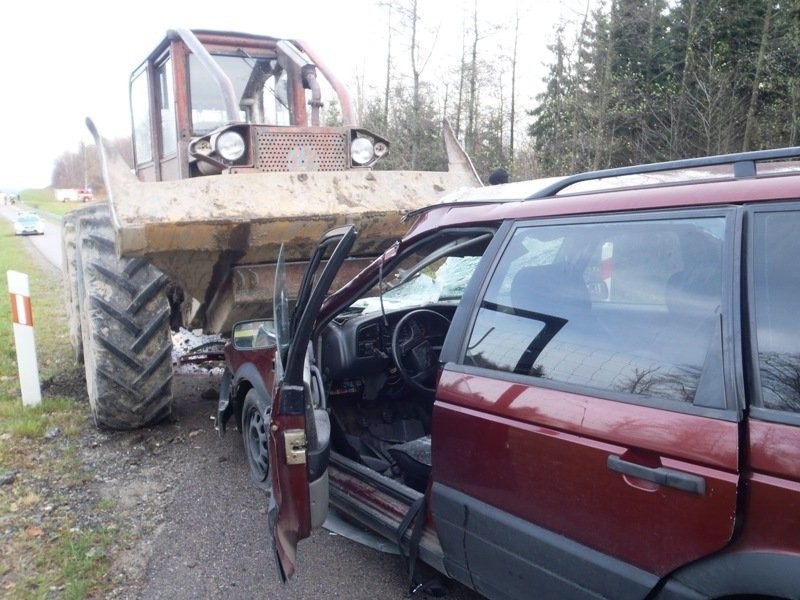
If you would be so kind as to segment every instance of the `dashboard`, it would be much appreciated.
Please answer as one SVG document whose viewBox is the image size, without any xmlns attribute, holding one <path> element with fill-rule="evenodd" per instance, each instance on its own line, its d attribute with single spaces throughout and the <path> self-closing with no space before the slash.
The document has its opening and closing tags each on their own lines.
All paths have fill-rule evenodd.
<svg viewBox="0 0 800 600">
<path fill-rule="evenodd" d="M 321 362 L 324 375 L 332 380 L 340 380 L 364 377 L 382 372 L 393 365 L 391 344 L 394 332 L 401 319 L 420 308 L 414 307 L 380 313 L 372 312 L 366 315 L 341 316 L 327 325 L 321 336 Z M 415 328 L 414 335 L 430 336 L 442 340 L 447 332 L 444 320 L 425 312 L 433 311 L 445 317 L 448 321 L 452 319 L 456 306 L 452 304 L 426 305 L 425 310 L 419 313 L 408 326 Z"/>
</svg>

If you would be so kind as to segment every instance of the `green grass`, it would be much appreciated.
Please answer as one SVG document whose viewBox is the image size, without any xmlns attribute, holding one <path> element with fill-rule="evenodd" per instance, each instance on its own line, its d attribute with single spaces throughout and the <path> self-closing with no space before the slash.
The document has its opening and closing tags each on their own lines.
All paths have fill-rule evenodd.
<svg viewBox="0 0 800 600">
<path fill-rule="evenodd" d="M 3 220 L 0 224 L 0 276 L 3 280 L 3 287 L 7 290 L 7 271 L 12 270 L 28 274 L 40 377 L 46 379 L 74 365 L 68 334 L 64 295 L 60 272 L 53 267 L 44 271 L 40 260 L 31 253 L 27 241 L 14 236 L 11 224 Z M 0 302 L 0 348 L 4 348 L 0 355 L 0 406 L 12 396 L 19 398 L 19 383 L 17 377 L 17 366 L 13 340 L 13 329 L 11 321 L 10 302 Z"/>
<path fill-rule="evenodd" d="M 54 193 L 50 187 L 43 189 L 31 189 L 23 190 L 20 194 L 20 199 L 21 203 L 37 212 L 49 213 L 55 215 L 62 216 L 68 212 L 84 207 L 87 204 L 78 202 L 60 202 L 55 200 Z"/>
<path fill-rule="evenodd" d="M 92 575 L 98 568 L 105 569 L 107 565 L 106 556 L 102 549 L 110 544 L 112 535 L 110 531 L 103 529 L 95 529 L 87 532 L 69 532 L 64 534 L 58 542 L 61 558 L 60 571 L 67 582 L 66 587 L 66 597 L 72 599 L 84 599 L 92 588 Z"/>
<path fill-rule="evenodd" d="M 22 405 L 9 304 L 8 300 L 0 302 L 0 398 L 0 475 L 17 474 L 12 484 L 0 485 L 0 530 L 3 534 L 3 543 L 0 547 L 0 598 L 67 598 L 76 600 L 102 596 L 109 584 L 106 578 L 110 563 L 107 550 L 120 535 L 103 527 L 81 529 L 76 510 L 57 510 L 65 502 L 60 496 L 85 484 L 92 477 L 82 469 L 77 449 L 77 437 L 88 422 L 89 408 L 85 398 L 60 397 L 45 393 L 40 407 L 26 407 Z M 68 334 L 64 295 L 60 272 L 35 255 L 27 240 L 14 236 L 11 223 L 0 220 L 0 275 L 8 299 L 6 271 L 15 270 L 28 274 L 29 279 L 40 380 L 45 382 L 54 377 L 80 373 L 81 367 L 75 363 Z M 113 507 L 98 500 L 93 513 L 107 513 Z M 59 432 L 52 440 L 47 434 L 53 430 Z"/>
<path fill-rule="evenodd" d="M 37 526 L 28 526 L 17 549 L 30 552 L 37 546 L 46 545 L 49 549 L 45 552 L 38 552 L 31 563 L 20 567 L 27 575 L 22 581 L 18 581 L 12 586 L 0 586 L 0 596 L 12 600 L 63 598 L 77 600 L 102 597 L 105 588 L 98 584 L 97 573 L 107 573 L 110 561 L 104 548 L 108 547 L 117 533 L 113 528 L 93 528 L 85 531 L 75 528 L 50 535 Z M 0 576 L 5 575 L 0 567 Z"/>
</svg>

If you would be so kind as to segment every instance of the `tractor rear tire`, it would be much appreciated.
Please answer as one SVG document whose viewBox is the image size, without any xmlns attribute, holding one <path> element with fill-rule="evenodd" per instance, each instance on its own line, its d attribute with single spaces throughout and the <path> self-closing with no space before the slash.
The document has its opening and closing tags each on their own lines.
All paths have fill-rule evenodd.
<svg viewBox="0 0 800 600">
<path fill-rule="evenodd" d="M 169 325 L 170 309 L 165 292 L 169 278 L 142 258 L 125 259 L 117 256 L 109 207 L 101 206 L 81 211 L 77 219 L 76 231 L 78 287 L 81 321 L 82 344 L 88 394 L 96 425 L 103 428 L 120 429 L 134 429 L 157 422 L 170 415 L 172 403 L 172 339 Z"/>
</svg>

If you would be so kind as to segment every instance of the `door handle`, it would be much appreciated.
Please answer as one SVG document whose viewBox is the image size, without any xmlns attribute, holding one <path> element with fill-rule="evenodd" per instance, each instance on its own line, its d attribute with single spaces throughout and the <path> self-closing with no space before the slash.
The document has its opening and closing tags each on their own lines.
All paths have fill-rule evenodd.
<svg viewBox="0 0 800 600">
<path fill-rule="evenodd" d="M 609 470 L 676 489 L 704 496 L 706 488 L 705 478 L 673 469 L 662 467 L 653 468 L 627 461 L 616 455 L 610 455 L 606 463 Z"/>
</svg>

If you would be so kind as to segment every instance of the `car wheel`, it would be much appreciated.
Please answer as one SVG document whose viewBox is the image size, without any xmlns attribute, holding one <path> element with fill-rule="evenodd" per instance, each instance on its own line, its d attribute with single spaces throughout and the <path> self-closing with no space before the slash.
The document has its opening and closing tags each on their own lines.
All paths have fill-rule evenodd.
<svg viewBox="0 0 800 600">
<path fill-rule="evenodd" d="M 269 461 L 268 442 L 269 412 L 266 401 L 255 389 L 250 389 L 246 395 L 242 411 L 242 423 L 241 428 L 246 458 L 251 479 L 260 490 L 268 491 L 271 487 L 269 468 Z"/>
</svg>

